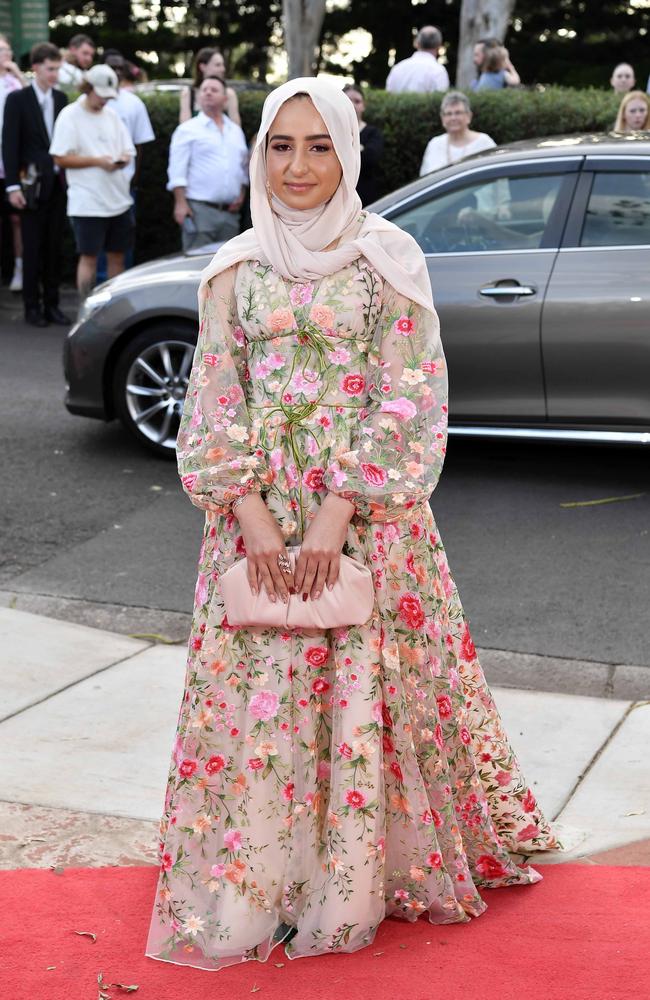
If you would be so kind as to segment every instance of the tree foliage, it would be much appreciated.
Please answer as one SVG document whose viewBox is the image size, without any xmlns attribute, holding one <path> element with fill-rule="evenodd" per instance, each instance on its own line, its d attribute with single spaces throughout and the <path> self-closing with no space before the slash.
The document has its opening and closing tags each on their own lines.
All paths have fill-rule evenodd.
<svg viewBox="0 0 650 1000">
<path fill-rule="evenodd" d="M 196 50 L 205 44 L 218 44 L 229 59 L 231 75 L 264 80 L 273 54 L 282 48 L 282 0 L 195 0 L 188 4 L 147 0 L 51 0 L 52 40 L 63 46 L 76 30 L 88 31 L 103 47 L 114 47 L 143 62 L 143 54 L 156 52 L 160 62 L 149 67 L 157 76 L 169 76 L 176 61 L 188 63 Z M 638 6 L 631 0 L 517 0 L 505 42 L 525 85 L 539 83 L 607 87 L 612 68 L 618 61 L 630 61 L 636 70 L 638 84 L 644 85 L 650 70 L 650 5 Z M 357 81 L 376 87 L 384 86 L 391 54 L 399 60 L 412 54 L 413 32 L 425 23 L 439 26 L 446 44 L 446 57 L 451 78 L 455 79 L 461 0 L 426 0 L 415 5 L 409 0 L 348 0 L 347 5 L 335 5 L 327 12 L 322 26 L 319 68 L 353 75 Z M 362 27 L 372 35 L 372 50 L 368 57 L 343 68 L 328 62 L 328 54 L 349 31 Z M 69 19 L 88 18 L 88 24 L 70 26 Z"/>
</svg>

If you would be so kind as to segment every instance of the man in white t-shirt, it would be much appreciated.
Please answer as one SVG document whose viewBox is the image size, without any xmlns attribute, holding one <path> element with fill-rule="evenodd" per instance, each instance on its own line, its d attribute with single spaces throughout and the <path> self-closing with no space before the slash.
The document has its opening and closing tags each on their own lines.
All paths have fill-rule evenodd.
<svg viewBox="0 0 650 1000">
<path fill-rule="evenodd" d="M 131 209 L 133 203 L 128 177 L 124 171 L 135 155 L 135 148 L 126 128 L 116 113 L 105 105 L 118 94 L 118 77 L 108 65 L 96 65 L 86 73 L 81 96 L 59 114 L 55 124 L 50 150 L 56 164 L 65 169 L 68 186 L 68 212 L 72 225 L 79 255 L 77 271 L 77 286 L 81 297 L 87 296 L 95 283 L 97 258 L 102 249 L 106 251 L 109 278 L 123 272 L 125 251 L 132 245 L 134 227 Z"/>
<path fill-rule="evenodd" d="M 388 75 L 386 82 L 386 90 L 392 93 L 446 91 L 450 85 L 447 70 L 438 61 L 438 52 L 442 45 L 442 35 L 437 27 L 427 26 L 420 29 L 414 41 L 415 53 L 410 57 L 395 64 Z"/>
</svg>

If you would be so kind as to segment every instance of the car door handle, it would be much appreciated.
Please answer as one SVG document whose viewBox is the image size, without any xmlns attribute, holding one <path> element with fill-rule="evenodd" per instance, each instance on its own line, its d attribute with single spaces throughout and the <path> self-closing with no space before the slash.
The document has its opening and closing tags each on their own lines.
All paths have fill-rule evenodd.
<svg viewBox="0 0 650 1000">
<path fill-rule="evenodd" d="M 515 285 L 485 286 L 479 289 L 479 294 L 485 296 L 498 298 L 499 297 L 530 296 L 536 294 L 536 289 L 530 286 L 520 285 Z"/>
</svg>

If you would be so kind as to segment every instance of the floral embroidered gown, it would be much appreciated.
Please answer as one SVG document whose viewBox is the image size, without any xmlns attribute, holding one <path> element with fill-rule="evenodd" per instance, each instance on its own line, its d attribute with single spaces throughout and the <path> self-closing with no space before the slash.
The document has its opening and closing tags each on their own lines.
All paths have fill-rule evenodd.
<svg viewBox="0 0 650 1000">
<path fill-rule="evenodd" d="M 249 959 L 265 960 L 274 945 L 289 936 L 289 957 L 355 950 L 369 944 L 385 915 L 414 920 L 425 911 L 434 925 L 465 921 L 486 909 L 477 888 L 538 882 L 534 869 L 516 866 L 507 851 L 529 852 L 559 846 L 522 776 L 481 670 L 428 502 L 442 469 L 446 436 L 446 371 L 435 316 L 397 294 L 362 258 L 318 283 L 291 284 L 268 266 L 248 260 L 215 277 L 203 297 L 199 338 L 178 441 L 181 480 L 192 502 L 206 510 L 186 679 L 161 828 L 161 868 L 147 950 L 150 957 L 212 970 Z M 327 491 L 335 491 L 356 505 L 344 550 L 372 568 L 377 604 L 367 625 L 320 632 L 234 629 L 226 620 L 218 576 L 245 554 L 237 520 L 228 510 L 234 497 L 249 490 L 262 491 L 289 544 L 298 544 Z"/>
</svg>

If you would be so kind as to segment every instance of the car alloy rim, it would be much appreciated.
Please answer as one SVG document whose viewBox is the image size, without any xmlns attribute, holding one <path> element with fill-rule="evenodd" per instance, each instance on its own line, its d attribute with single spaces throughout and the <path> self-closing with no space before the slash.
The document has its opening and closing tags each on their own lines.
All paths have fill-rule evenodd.
<svg viewBox="0 0 650 1000">
<path fill-rule="evenodd" d="M 164 340 L 147 347 L 135 358 L 128 371 L 126 379 L 126 402 L 129 415 L 142 435 L 155 444 L 170 449 L 174 449 L 195 347 L 183 341 Z"/>
</svg>

